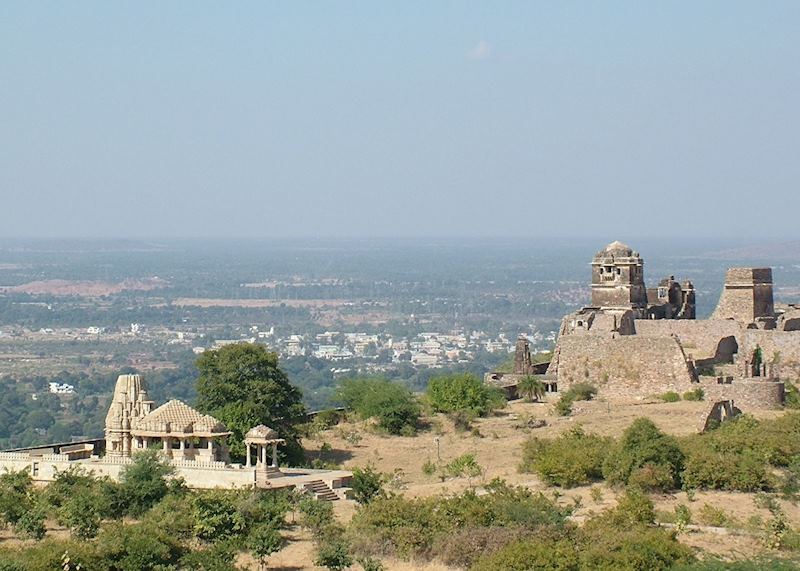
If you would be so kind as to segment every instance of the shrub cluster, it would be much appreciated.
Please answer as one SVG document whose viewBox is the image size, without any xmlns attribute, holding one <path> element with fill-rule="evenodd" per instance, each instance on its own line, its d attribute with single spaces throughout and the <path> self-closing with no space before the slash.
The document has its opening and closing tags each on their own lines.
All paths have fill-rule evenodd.
<svg viewBox="0 0 800 571">
<path fill-rule="evenodd" d="M 523 444 L 522 462 L 519 468 L 521 472 L 536 472 L 547 484 L 569 487 L 585 484 L 601 479 L 603 475 L 603 465 L 612 443 L 611 439 L 591 434 L 586 434 L 579 425 L 554 439 L 532 437 Z"/>
<path fill-rule="evenodd" d="M 603 479 L 618 485 L 632 485 L 651 490 L 692 489 L 700 488 L 738 491 L 779 490 L 793 495 L 800 486 L 800 463 L 796 459 L 800 452 L 800 414 L 790 413 L 776 419 L 759 421 L 746 415 L 727 422 L 713 431 L 677 439 L 664 434 L 648 419 L 637 419 L 618 440 L 585 434 L 580 426 L 553 439 L 532 438 L 524 443 L 520 471 L 537 473 L 546 483 L 569 487 Z"/>
<path fill-rule="evenodd" d="M 650 419 L 638 418 L 625 431 L 620 439 L 611 449 L 603 464 L 603 475 L 609 483 L 621 485 L 635 485 L 644 489 L 665 490 L 680 488 L 682 471 L 684 466 L 684 455 L 675 439 L 662 433 Z"/>
<path fill-rule="evenodd" d="M 41 513 L 41 518 L 52 517 L 70 529 L 71 539 L 47 538 L 28 547 L 0 549 L 0 559 L 7 569 L 21 569 L 35 571 L 68 568 L 126 571 L 145 569 L 214 569 L 218 571 L 233 570 L 236 551 L 247 548 L 260 561 L 283 545 L 279 530 L 290 507 L 290 495 L 281 492 L 249 490 L 221 490 L 190 492 L 184 488 L 179 480 L 169 479 L 170 470 L 153 451 L 136 454 L 133 463 L 125 468 L 118 483 L 105 479 L 99 479 L 76 468 L 58 474 L 55 481 L 39 492 L 34 489 L 27 472 L 10 473 L 0 476 L 0 508 L 27 497 L 25 508 L 35 506 L 29 513 Z M 6 510 L 1 517 L 17 528 L 24 519 Z M 134 516 L 138 521 L 121 523 L 124 516 Z"/>
<path fill-rule="evenodd" d="M 337 391 L 337 398 L 347 407 L 353 410 L 363 419 L 373 418 L 377 419 L 378 426 L 390 434 L 412 435 L 416 430 L 420 414 L 420 407 L 415 397 L 407 387 L 399 383 L 380 378 L 360 378 L 344 380 Z"/>
<path fill-rule="evenodd" d="M 461 412 L 474 416 L 484 416 L 495 409 L 505 407 L 506 399 L 500 390 L 486 384 L 471 373 L 462 373 L 434 377 L 429 381 L 426 392 L 427 399 L 434 412 L 454 413 Z"/>
<path fill-rule="evenodd" d="M 487 493 L 482 495 L 469 491 L 456 496 L 408 499 L 396 495 L 379 498 L 360 508 L 353 518 L 347 532 L 355 553 L 373 556 L 395 555 L 404 556 L 441 556 L 451 560 L 460 556 L 462 564 L 480 553 L 478 548 L 473 547 L 470 555 L 465 552 L 458 556 L 453 550 L 449 540 L 457 535 L 465 544 L 476 538 L 485 545 L 510 541 L 518 537 L 518 532 L 503 533 L 488 530 L 497 528 L 524 529 L 529 534 L 535 530 L 552 529 L 565 530 L 568 512 L 543 496 L 526 489 L 513 487 L 496 479 L 485 487 Z"/>
</svg>

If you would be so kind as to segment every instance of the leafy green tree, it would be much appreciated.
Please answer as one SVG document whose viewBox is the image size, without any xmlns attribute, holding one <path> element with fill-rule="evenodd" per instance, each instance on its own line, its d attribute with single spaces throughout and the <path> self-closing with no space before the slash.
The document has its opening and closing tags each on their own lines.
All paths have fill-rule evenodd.
<svg viewBox="0 0 800 571">
<path fill-rule="evenodd" d="M 188 545 L 162 526 L 146 524 L 123 525 L 119 523 L 114 523 L 104 528 L 97 541 L 102 559 L 103 567 L 117 571 L 130 571 L 174 569 L 189 549 Z"/>
<path fill-rule="evenodd" d="M 318 538 L 322 536 L 327 528 L 334 524 L 333 507 L 331 503 L 327 501 L 323 501 L 310 496 L 305 496 L 299 502 L 298 507 L 301 516 L 300 521 L 301 525 L 311 531 L 312 535 Z"/>
<path fill-rule="evenodd" d="M 283 548 L 284 542 L 277 528 L 269 524 L 262 524 L 253 529 L 248 540 L 248 545 L 253 555 L 259 562 L 261 569 L 265 569 L 266 565 L 266 561 L 269 556 Z"/>
<path fill-rule="evenodd" d="M 386 481 L 386 477 L 369 465 L 364 468 L 354 468 L 351 486 L 353 493 L 353 498 L 358 504 L 368 504 L 371 500 L 384 494 L 383 486 Z"/>
<path fill-rule="evenodd" d="M 653 422 L 646 418 L 638 418 L 626 429 L 618 443 L 613 448 L 603 464 L 603 475 L 611 484 L 624 484 L 633 483 L 633 479 L 646 488 L 667 490 L 680 487 L 681 475 L 684 465 L 684 455 L 675 439 L 661 432 Z"/>
<path fill-rule="evenodd" d="M 130 513 L 136 516 L 144 513 L 166 496 L 170 489 L 167 479 L 175 471 L 164 460 L 159 450 L 144 450 L 133 455 L 133 462 L 125 467 L 120 474 L 120 492 Z"/>
<path fill-rule="evenodd" d="M 68 527 L 74 537 L 81 539 L 87 539 L 95 537 L 99 532 L 102 519 L 103 506 L 101 497 L 94 488 L 83 487 L 75 489 L 58 510 L 58 521 Z"/>
<path fill-rule="evenodd" d="M 45 508 L 37 501 L 18 519 L 14 526 L 14 532 L 23 537 L 39 540 L 45 536 L 46 528 L 44 523 L 46 514 Z"/>
<path fill-rule="evenodd" d="M 353 564 L 353 559 L 351 555 L 348 543 L 340 538 L 333 538 L 324 542 L 318 547 L 318 551 L 315 563 L 316 565 L 325 567 L 331 571 L 341 571 Z"/>
<path fill-rule="evenodd" d="M 525 396 L 526 400 L 531 401 L 539 401 L 545 394 L 545 386 L 542 381 L 531 375 L 525 375 L 519 382 L 517 386 L 519 393 Z"/>
<path fill-rule="evenodd" d="M 194 530 L 197 537 L 205 541 L 213 542 L 224 540 L 238 539 L 246 534 L 249 527 L 249 523 L 243 512 L 239 508 L 238 495 L 235 491 L 225 490 L 200 491 L 192 495 L 192 501 L 194 508 L 195 526 Z"/>
<path fill-rule="evenodd" d="M 306 420 L 306 409 L 302 402 L 301 390 L 291 384 L 286 374 L 278 367 L 278 354 L 269 352 L 261 345 L 243 343 L 226 346 L 216 350 L 207 351 L 198 358 L 196 364 L 200 374 L 197 381 L 198 409 L 221 420 L 232 433 L 229 442 L 231 455 L 242 460 L 245 454 L 244 435 L 251 428 L 260 424 L 264 424 L 276 430 L 287 443 L 280 452 L 289 463 L 297 464 L 302 462 L 303 456 L 298 426 Z"/>
<path fill-rule="evenodd" d="M 19 471 L 10 471 L 0 474 L 0 516 L 4 524 L 16 525 L 20 518 L 31 508 L 33 503 L 34 493 L 32 481 L 28 471 L 23 469 Z"/>
<path fill-rule="evenodd" d="M 426 395 L 433 409 L 438 412 L 449 412 L 464 411 L 476 415 L 483 416 L 495 409 L 505 407 L 505 398 L 498 389 L 488 386 L 471 373 L 462 373 L 439 376 L 431 379 L 426 390 Z"/>
</svg>

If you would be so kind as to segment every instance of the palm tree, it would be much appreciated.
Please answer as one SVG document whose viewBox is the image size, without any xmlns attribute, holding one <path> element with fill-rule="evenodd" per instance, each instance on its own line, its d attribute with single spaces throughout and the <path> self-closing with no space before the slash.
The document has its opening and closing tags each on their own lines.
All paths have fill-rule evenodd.
<svg viewBox="0 0 800 571">
<path fill-rule="evenodd" d="M 525 396 L 525 400 L 532 401 L 541 399 L 545 394 L 545 386 L 543 382 L 534 376 L 526 375 L 518 383 L 517 388 L 519 393 Z"/>
</svg>

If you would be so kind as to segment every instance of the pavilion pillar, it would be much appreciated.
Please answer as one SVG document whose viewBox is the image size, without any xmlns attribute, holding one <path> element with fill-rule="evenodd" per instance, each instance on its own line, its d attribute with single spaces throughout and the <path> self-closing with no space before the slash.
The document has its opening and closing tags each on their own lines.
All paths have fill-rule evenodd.
<svg viewBox="0 0 800 571">
<path fill-rule="evenodd" d="M 251 451 L 251 445 L 248 443 L 246 443 L 246 461 L 245 466 L 250 468 L 251 464 L 251 457 L 250 459 Z"/>
<path fill-rule="evenodd" d="M 185 439 L 180 437 L 179 441 L 180 457 L 182 459 L 186 459 L 186 452 Z"/>
<path fill-rule="evenodd" d="M 262 444 L 261 446 L 260 444 L 260 449 L 261 461 L 262 465 L 266 465 L 267 464 L 266 455 L 266 446 Z"/>
<path fill-rule="evenodd" d="M 272 443 L 272 467 L 276 468 L 278 467 L 277 450 L 277 443 Z"/>
</svg>

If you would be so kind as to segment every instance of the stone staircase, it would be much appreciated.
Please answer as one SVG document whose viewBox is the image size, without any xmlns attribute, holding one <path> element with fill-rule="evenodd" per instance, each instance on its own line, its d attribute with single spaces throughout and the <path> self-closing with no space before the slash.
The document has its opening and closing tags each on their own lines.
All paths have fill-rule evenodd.
<svg viewBox="0 0 800 571">
<path fill-rule="evenodd" d="M 334 501 L 338 500 L 339 496 L 326 484 L 321 480 L 314 480 L 303 485 L 305 490 L 313 494 L 318 500 Z"/>
</svg>

